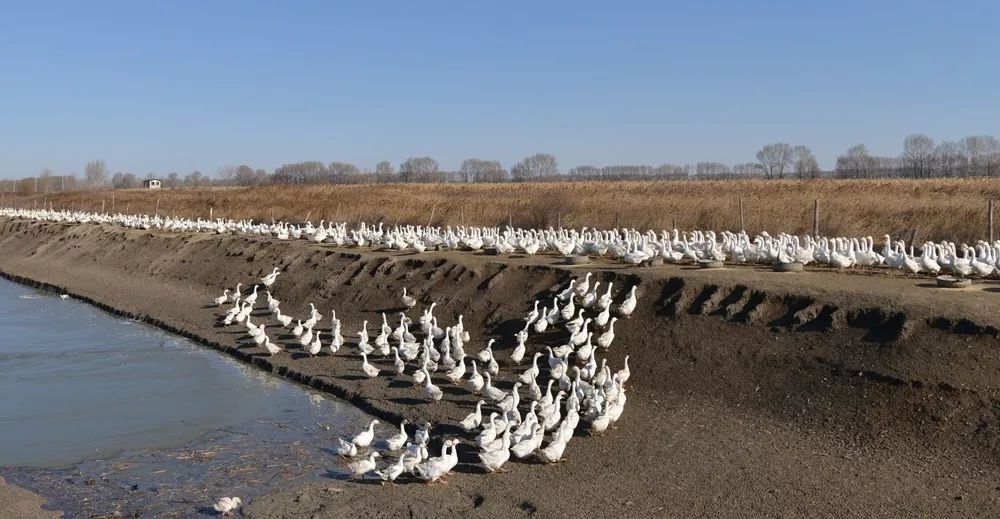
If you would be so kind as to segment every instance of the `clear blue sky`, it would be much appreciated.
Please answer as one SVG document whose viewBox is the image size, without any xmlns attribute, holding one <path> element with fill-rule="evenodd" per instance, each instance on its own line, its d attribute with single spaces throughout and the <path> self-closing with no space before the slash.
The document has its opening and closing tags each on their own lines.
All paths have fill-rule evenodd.
<svg viewBox="0 0 1000 519">
<path fill-rule="evenodd" d="M 468 157 L 500 159 L 507 167 L 526 155 L 542 151 L 556 155 L 563 170 L 578 164 L 749 162 L 760 145 L 779 140 L 809 145 L 826 169 L 845 148 L 862 141 L 876 154 L 897 154 L 907 133 L 923 132 L 938 140 L 986 133 L 1000 136 L 1000 2 L 859 1 L 657 2 L 487 2 L 483 1 L 269 2 L 193 1 L 4 2 L 0 24 L 0 177 L 29 176 L 44 168 L 79 173 L 88 159 L 103 158 L 113 173 L 215 172 L 219 166 L 243 163 L 266 168 L 300 160 L 349 161 L 370 169 L 382 158 L 397 164 L 410 155 L 431 155 L 449 170 Z"/>
</svg>

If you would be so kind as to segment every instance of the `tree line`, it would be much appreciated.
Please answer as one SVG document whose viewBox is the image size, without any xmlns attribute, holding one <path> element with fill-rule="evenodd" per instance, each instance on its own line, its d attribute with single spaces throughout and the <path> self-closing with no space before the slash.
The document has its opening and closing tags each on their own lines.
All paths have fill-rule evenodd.
<svg viewBox="0 0 1000 519">
<path fill-rule="evenodd" d="M 841 178 L 936 178 L 981 176 L 990 177 L 1000 175 L 1000 139 L 987 135 L 970 136 L 957 141 L 943 141 L 936 143 L 928 136 L 921 134 L 912 134 L 905 139 L 901 156 L 872 156 L 864 144 L 854 145 L 837 158 L 834 174 Z"/>
<path fill-rule="evenodd" d="M 508 169 L 498 160 L 471 158 L 464 160 L 457 171 L 444 171 L 433 157 L 417 156 L 408 158 L 396 167 L 388 161 L 380 161 L 372 171 L 347 162 L 306 161 L 284 164 L 270 171 L 245 165 L 221 167 L 214 176 L 195 171 L 183 176 L 173 171 L 162 178 L 151 173 L 141 178 L 134 173 L 120 172 L 109 174 L 105 161 L 95 160 L 86 164 L 82 180 L 72 174 L 58 175 L 47 168 L 38 175 L 17 180 L 0 180 L 0 192 L 26 194 L 60 192 L 88 188 L 128 189 L 142 187 L 143 180 L 158 178 L 165 188 L 220 186 L 390 183 L 501 182 L 615 180 L 760 179 L 808 179 L 824 177 L 851 178 L 921 178 L 987 176 L 1000 176 L 1000 140 L 990 135 L 969 136 L 958 141 L 942 141 L 938 143 L 926 135 L 914 134 L 904 139 L 901 155 L 895 156 L 872 156 L 864 144 L 854 145 L 837 158 L 834 170 L 824 172 L 809 147 L 781 142 L 768 144 L 756 152 L 754 161 L 730 165 L 719 162 L 700 162 L 695 164 L 627 165 L 599 166 L 578 164 L 563 173 L 555 156 L 545 153 L 537 153 L 524 158 Z"/>
</svg>

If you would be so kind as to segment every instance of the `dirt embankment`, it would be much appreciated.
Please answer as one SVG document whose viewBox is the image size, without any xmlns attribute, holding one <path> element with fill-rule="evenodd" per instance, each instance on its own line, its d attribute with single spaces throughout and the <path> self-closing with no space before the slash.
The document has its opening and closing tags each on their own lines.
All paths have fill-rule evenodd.
<svg viewBox="0 0 1000 519">
<path fill-rule="evenodd" d="M 457 475 L 448 486 L 401 485 L 391 488 L 328 481 L 292 488 L 258 500 L 245 509 L 251 517 L 321 517 L 363 513 L 373 517 L 510 516 L 561 517 L 582 509 L 590 517 L 733 516 L 843 516 L 986 515 L 1000 500 L 995 459 L 1000 452 L 998 323 L 995 285 L 971 291 L 943 292 L 923 286 L 927 281 L 827 274 L 777 274 L 750 268 L 704 271 L 675 267 L 638 270 L 611 265 L 564 268 L 549 258 L 491 258 L 469 253 L 398 254 L 250 237 L 156 233 L 97 226 L 0 220 L 0 271 L 10 277 L 48 283 L 117 312 L 144 319 L 279 374 L 344 397 L 385 420 L 428 419 L 439 423 L 438 432 L 469 438 L 453 426 L 475 405 L 473 396 L 434 377 L 447 394 L 441 403 L 428 404 L 408 376 L 365 378 L 350 346 L 336 356 L 308 357 L 295 348 L 270 359 L 233 329 L 215 326 L 217 310 L 204 305 L 224 288 L 253 281 L 276 265 L 282 272 L 272 290 L 287 314 L 304 315 L 311 301 L 327 316 L 335 308 L 350 340 L 366 318 L 370 329 L 381 324 L 380 312 L 396 312 L 402 286 L 418 294 L 421 308 L 434 302 L 442 326 L 463 315 L 474 339 L 467 349 L 476 352 L 488 337 L 497 337 L 500 359 L 506 358 L 530 302 L 589 269 L 601 283 L 613 282 L 617 300 L 629 286 L 638 283 L 640 302 L 636 315 L 616 328 L 618 338 L 606 357 L 616 370 L 628 354 L 632 368 L 628 403 L 618 428 L 599 438 L 580 437 L 569 443 L 565 463 L 554 467 L 512 462 L 509 474 L 482 476 L 471 451 L 463 449 Z M 504 364 L 498 386 L 508 389 L 518 369 Z M 563 340 L 555 333 L 529 341 L 535 349 Z"/>
</svg>

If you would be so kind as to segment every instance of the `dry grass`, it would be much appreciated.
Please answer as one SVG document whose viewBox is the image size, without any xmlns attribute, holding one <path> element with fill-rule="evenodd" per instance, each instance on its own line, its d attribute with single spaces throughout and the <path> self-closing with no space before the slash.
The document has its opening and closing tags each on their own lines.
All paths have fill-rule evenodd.
<svg viewBox="0 0 1000 519">
<path fill-rule="evenodd" d="M 208 217 L 210 207 L 215 217 L 294 220 L 358 220 L 412 223 L 499 225 L 511 221 L 518 226 L 591 226 L 607 228 L 619 223 L 642 229 L 689 228 L 738 229 L 738 199 L 744 198 L 747 231 L 808 233 L 812 230 L 813 199 L 820 199 L 820 229 L 823 234 L 854 235 L 887 233 L 908 239 L 916 229 L 920 239 L 948 239 L 968 241 L 987 237 L 987 199 L 1000 197 L 1000 179 L 963 179 L 959 180 L 918 180 L 726 181 L 612 182 L 467 185 L 463 184 L 274 186 L 247 188 L 94 191 L 19 198 L 18 205 L 52 203 L 54 207 L 100 210 L 104 201 L 106 210 L 122 212 L 154 213 L 159 199 L 159 214 Z M 11 196 L 7 193 L 2 205 L 11 206 Z"/>
</svg>

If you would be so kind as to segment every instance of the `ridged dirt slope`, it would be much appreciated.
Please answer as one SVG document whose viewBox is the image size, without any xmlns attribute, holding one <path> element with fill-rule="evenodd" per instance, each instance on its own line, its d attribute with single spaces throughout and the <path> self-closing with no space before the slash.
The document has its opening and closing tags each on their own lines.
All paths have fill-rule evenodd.
<svg viewBox="0 0 1000 519">
<path fill-rule="evenodd" d="M 452 426 L 474 407 L 473 395 L 434 376 L 447 395 L 441 403 L 426 404 L 422 389 L 413 387 L 408 376 L 390 376 L 391 362 L 375 361 L 385 371 L 377 380 L 363 377 L 354 347 L 309 359 L 289 336 L 279 336 L 289 351 L 270 359 L 235 327 L 217 327 L 218 310 L 205 304 L 223 288 L 254 281 L 276 265 L 282 272 L 272 290 L 287 314 L 304 317 L 311 301 L 325 314 L 321 330 L 328 331 L 331 307 L 344 322 L 349 343 L 365 318 L 374 337 L 384 311 L 394 326 L 403 285 L 419 296 L 418 310 L 433 303 L 442 328 L 462 314 L 474 340 L 466 348 L 472 354 L 494 336 L 503 368 L 497 385 L 507 390 L 521 369 L 505 363 L 523 315 L 537 297 L 548 301 L 554 290 L 589 269 L 603 285 L 614 282 L 616 301 L 638 283 L 640 303 L 636 315 L 616 327 L 618 339 L 605 357 L 616 371 L 627 353 L 632 367 L 628 405 L 619 427 L 602 438 L 582 438 L 570 443 L 566 456 L 571 462 L 554 468 L 512 464 L 518 478 L 463 478 L 454 514 L 524 512 L 558 516 L 584 496 L 605 507 L 630 503 L 636 516 L 657 516 L 667 504 L 686 513 L 786 513 L 796 508 L 795 495 L 812 491 L 824 497 L 800 512 L 835 514 L 845 505 L 859 513 L 884 506 L 889 513 L 916 488 L 927 488 L 926 503 L 913 499 L 914 511 L 945 505 L 969 512 L 985 501 L 942 502 L 937 471 L 971 471 L 962 487 L 991 489 L 992 456 L 998 452 L 997 326 L 991 289 L 946 293 L 924 287 L 927 281 L 824 274 L 777 274 L 748 268 L 705 271 L 683 268 L 634 269 L 611 265 L 559 267 L 552 258 L 492 258 L 470 253 L 397 254 L 254 237 L 158 233 L 99 226 L 0 220 L 0 272 L 15 279 L 51 284 L 118 313 L 145 320 L 197 340 L 266 369 L 344 397 L 385 419 L 440 421 L 439 432 L 472 438 Z M 845 473 L 907 472 L 922 457 L 934 457 L 936 466 L 904 484 L 845 482 Z M 260 516 L 290 516 L 322 506 L 326 497 L 298 502 L 277 494 Z M 699 477 L 726 489 L 736 501 L 709 500 L 686 485 Z M 368 489 L 353 489 L 355 510 L 390 514 L 396 508 L 365 505 Z M 779 489 L 791 502 L 759 503 L 760 484 Z M 528 342 L 533 349 L 561 343 L 565 336 L 553 331 Z M 460 471 L 476 472 L 475 455 L 463 450 Z M 412 507 L 415 490 L 403 491 L 398 505 Z M 708 455 L 711 450 L 734 451 L 720 460 Z"/>
</svg>

